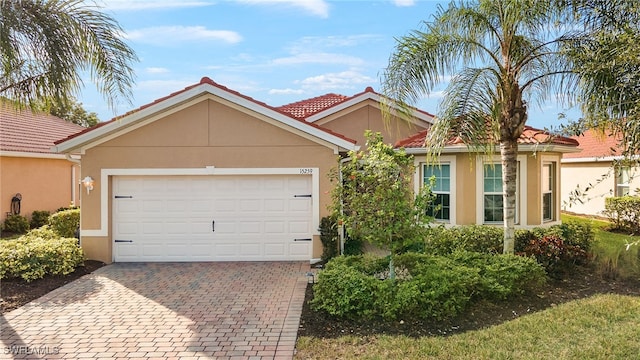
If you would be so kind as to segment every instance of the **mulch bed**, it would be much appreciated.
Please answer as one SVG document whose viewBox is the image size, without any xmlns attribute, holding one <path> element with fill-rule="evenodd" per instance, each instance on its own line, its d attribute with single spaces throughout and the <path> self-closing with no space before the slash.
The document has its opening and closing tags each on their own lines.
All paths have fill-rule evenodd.
<svg viewBox="0 0 640 360">
<path fill-rule="evenodd" d="M 367 336 L 382 334 L 395 335 L 403 335 L 411 337 L 432 336 L 447 336 L 463 332 L 485 328 L 573 300 L 584 298 L 597 294 L 606 294 L 610 293 L 640 296 L 640 279 L 615 280 L 596 275 L 592 268 L 580 267 L 561 279 L 551 280 L 538 292 L 500 303 L 493 303 L 482 301 L 475 304 L 467 311 L 453 319 L 442 321 L 430 321 L 407 319 L 400 321 L 388 321 L 381 319 L 376 319 L 368 321 L 353 321 L 336 319 L 326 314 L 311 311 L 309 301 L 313 296 L 313 285 L 308 285 L 299 329 L 298 336 L 309 336 L 321 338 L 333 338 L 346 335 Z"/>
<path fill-rule="evenodd" d="M 105 265 L 102 261 L 86 260 L 83 266 L 77 268 L 75 272 L 67 275 L 54 275 L 29 282 L 19 279 L 3 279 L 0 283 L 0 295 L 2 299 L 0 309 L 0 313 L 4 313 L 10 311 L 30 302 L 44 295 L 53 290 L 92 272 Z"/>
</svg>

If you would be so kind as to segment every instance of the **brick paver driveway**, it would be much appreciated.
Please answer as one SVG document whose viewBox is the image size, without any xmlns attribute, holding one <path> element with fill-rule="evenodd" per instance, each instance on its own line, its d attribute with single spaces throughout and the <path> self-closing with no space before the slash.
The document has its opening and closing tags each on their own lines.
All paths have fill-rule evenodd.
<svg viewBox="0 0 640 360">
<path fill-rule="evenodd" d="M 96 358 L 149 359 L 290 359 L 293 355 L 306 284 L 305 274 L 309 268 L 308 262 L 227 262 L 223 263 L 186 263 L 114 264 L 104 267 L 33 302 L 0 317 L 0 332 L 3 348 L 0 356 L 7 358 Z"/>
</svg>

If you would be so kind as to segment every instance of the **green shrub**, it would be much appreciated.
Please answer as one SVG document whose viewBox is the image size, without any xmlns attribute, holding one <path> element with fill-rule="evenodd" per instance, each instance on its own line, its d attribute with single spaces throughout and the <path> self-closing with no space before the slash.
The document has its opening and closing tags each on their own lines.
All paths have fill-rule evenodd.
<svg viewBox="0 0 640 360">
<path fill-rule="evenodd" d="M 425 238 L 425 253 L 436 255 L 447 255 L 459 250 L 466 251 L 472 251 L 486 253 L 498 253 L 502 252 L 503 236 L 503 229 L 499 227 L 480 225 L 469 225 L 446 228 L 443 226 L 433 227 L 427 230 L 427 234 Z"/>
<path fill-rule="evenodd" d="M 71 209 L 58 212 L 51 215 L 50 220 L 50 225 L 53 230 L 61 237 L 72 238 L 76 236 L 76 232 L 79 227 L 80 219 L 80 209 Z"/>
<path fill-rule="evenodd" d="M 334 216 L 329 217 L 323 217 L 320 222 L 319 230 L 320 234 L 320 239 L 323 246 L 323 252 L 321 258 L 325 262 L 338 255 L 339 255 L 339 231 L 337 220 Z"/>
<path fill-rule="evenodd" d="M 534 258 L 505 254 L 498 254 L 494 255 L 460 251 L 453 254 L 452 256 L 455 261 L 463 264 L 469 267 L 479 269 L 480 280 L 476 295 L 489 300 L 504 300 L 514 295 L 522 294 L 528 291 L 532 291 L 536 289 L 546 281 L 546 274 L 544 269 Z"/>
<path fill-rule="evenodd" d="M 621 230 L 636 234 L 640 232 L 640 197 L 636 196 L 624 196 L 620 197 L 605 198 L 605 209 L 602 213 L 608 217 L 610 221 L 613 225 L 614 229 Z"/>
<path fill-rule="evenodd" d="M 30 222 L 30 227 L 31 229 L 35 229 L 47 224 L 49 220 L 50 212 L 45 210 L 41 211 L 32 211 L 31 221 Z"/>
<path fill-rule="evenodd" d="M 53 238 L 47 239 L 37 236 L 37 231 L 14 240 L 7 240 L 0 243 L 0 278 L 21 278 L 27 281 L 31 281 L 49 275 L 65 275 L 72 272 L 85 261 L 82 250 L 77 243 L 77 239 L 71 238 Z"/>
<path fill-rule="evenodd" d="M 22 234 L 26 233 L 29 229 L 29 220 L 25 217 L 21 215 L 17 214 L 11 214 L 13 215 L 8 215 L 4 222 L 4 231 L 18 234 Z"/>
<path fill-rule="evenodd" d="M 49 225 L 45 225 L 35 229 L 30 230 L 24 235 L 19 239 L 24 240 L 34 240 L 40 238 L 40 239 L 49 240 L 60 238 L 60 236 L 54 231 L 53 231 Z"/>
<path fill-rule="evenodd" d="M 317 311 L 321 310 L 331 315 L 346 318 L 370 318 L 376 313 L 375 300 L 378 295 L 381 281 L 369 275 L 364 274 L 352 267 L 344 264 L 334 264 L 334 265 L 320 272 L 318 276 L 318 281 L 314 286 L 314 297 L 311 302 L 312 308 Z"/>
<path fill-rule="evenodd" d="M 563 223 L 560 225 L 555 225 L 562 230 L 562 237 L 566 244 L 569 245 L 576 246 L 588 253 L 592 250 L 593 244 L 595 240 L 595 233 L 590 223 L 574 221 L 568 221 Z"/>
<path fill-rule="evenodd" d="M 444 319 L 458 315 L 475 299 L 502 300 L 535 288 L 545 280 L 545 270 L 532 258 L 504 255 L 481 254 L 476 252 L 456 251 L 452 256 L 437 256 L 413 253 L 401 254 L 393 257 L 397 273 L 395 281 L 390 280 L 387 275 L 389 258 L 379 258 L 371 255 L 361 256 L 339 256 L 328 262 L 324 270 L 320 272 L 317 284 L 314 285 L 314 297 L 311 308 L 339 317 L 352 318 L 370 318 L 378 316 L 393 319 L 399 319 L 413 317 L 427 319 Z"/>
</svg>

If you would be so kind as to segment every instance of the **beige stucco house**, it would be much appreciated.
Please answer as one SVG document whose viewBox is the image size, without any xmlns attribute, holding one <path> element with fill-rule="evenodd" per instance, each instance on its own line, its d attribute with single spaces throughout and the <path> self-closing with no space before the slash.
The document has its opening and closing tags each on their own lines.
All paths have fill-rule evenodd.
<svg viewBox="0 0 640 360">
<path fill-rule="evenodd" d="M 351 97 L 331 94 L 279 107 L 272 107 L 204 78 L 198 83 L 57 143 L 54 151 L 82 156 L 82 178 L 93 178 L 89 192 L 82 195 L 81 243 L 88 257 L 106 262 L 148 261 L 309 260 L 320 257 L 322 248 L 317 229 L 321 218 L 329 213 L 331 183 L 327 173 L 337 165 L 337 157 L 360 147 L 365 128 L 383 132 L 390 144 L 409 134 L 429 127 L 433 116 L 421 111 L 413 124 L 399 123 L 385 128 L 380 109 L 380 97 L 371 88 Z"/>
<path fill-rule="evenodd" d="M 610 134 L 595 130 L 587 130 L 583 135 L 572 137 L 579 142 L 579 152 L 568 154 L 562 159 L 562 209 L 574 213 L 601 216 L 605 208 L 605 199 L 608 197 L 638 194 L 637 190 L 640 186 L 640 180 L 637 167 L 624 166 L 623 159 L 619 146 L 619 140 Z"/>
<path fill-rule="evenodd" d="M 433 214 L 437 222 L 448 225 L 503 224 L 502 174 L 499 153 L 491 155 L 477 155 L 469 152 L 468 147 L 458 138 L 452 138 L 442 150 L 437 162 L 427 162 L 424 145 L 428 129 L 396 143 L 396 147 L 405 148 L 406 152 L 415 156 L 416 173 L 414 183 L 417 190 L 435 176 L 435 184 L 432 190 L 436 195 L 440 210 Z M 518 166 L 516 199 L 516 226 L 523 228 L 554 225 L 560 222 L 561 201 L 560 197 L 561 179 L 560 165 L 564 154 L 576 151 L 577 142 L 571 138 L 552 136 L 541 130 L 530 127 L 526 127 L 518 142 Z"/>
<path fill-rule="evenodd" d="M 8 104 L 0 102 L 0 221 L 4 221 L 9 213 L 15 213 L 18 207 L 17 198 L 21 198 L 19 205 L 19 215 L 30 217 L 33 211 L 54 211 L 61 207 L 79 204 L 79 164 L 67 159 L 64 154 L 58 154 L 50 151 L 55 141 L 67 137 L 84 129 L 84 128 L 51 115 L 36 113 L 26 110 L 18 110 Z"/>
</svg>

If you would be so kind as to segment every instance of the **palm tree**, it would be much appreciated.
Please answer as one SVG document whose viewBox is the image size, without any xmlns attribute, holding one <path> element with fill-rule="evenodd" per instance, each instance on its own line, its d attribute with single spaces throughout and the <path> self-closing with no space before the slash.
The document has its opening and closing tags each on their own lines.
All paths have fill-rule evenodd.
<svg viewBox="0 0 640 360">
<path fill-rule="evenodd" d="M 114 19 L 100 12 L 95 6 L 87 5 L 81 0 L 0 0 L 0 95 L 19 105 L 34 105 L 36 101 L 48 101 L 56 103 L 67 103 L 83 86 L 82 75 L 86 72 L 106 99 L 110 107 L 114 109 L 117 98 L 130 100 L 133 81 L 133 70 L 130 63 L 138 60 L 133 50 L 121 40 L 121 29 Z"/>
<path fill-rule="evenodd" d="M 383 75 L 382 92 L 400 106 L 400 115 L 407 117 L 421 96 L 428 95 L 446 76 L 453 75 L 439 109 L 437 119 L 427 136 L 426 146 L 430 155 L 435 157 L 451 136 L 459 136 L 472 150 L 492 153 L 498 144 L 502 163 L 504 238 L 504 253 L 514 253 L 514 245 L 518 140 L 525 126 L 529 101 L 543 102 L 548 96 L 560 94 L 569 101 L 578 84 L 572 70 L 572 64 L 563 53 L 563 46 L 575 39 L 569 26 L 561 24 L 568 18 L 565 10 L 552 0 L 480 0 L 473 2 L 451 3 L 447 8 L 439 7 L 432 21 L 423 23 L 426 29 L 413 31 L 408 35 L 399 39 Z"/>
</svg>

